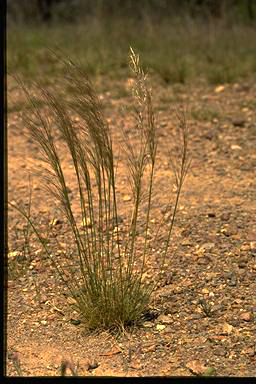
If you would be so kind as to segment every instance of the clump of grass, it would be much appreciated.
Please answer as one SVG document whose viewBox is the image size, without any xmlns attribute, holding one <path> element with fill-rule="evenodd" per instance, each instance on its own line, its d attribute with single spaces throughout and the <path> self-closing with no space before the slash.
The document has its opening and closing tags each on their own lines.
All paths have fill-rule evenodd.
<svg viewBox="0 0 256 384">
<path fill-rule="evenodd" d="M 146 75 L 141 68 L 138 57 L 131 48 L 130 57 L 130 65 L 134 78 L 132 90 L 134 99 L 135 137 L 137 145 L 132 145 L 124 130 L 123 148 L 126 155 L 127 167 L 132 195 L 132 213 L 126 232 L 120 231 L 119 214 L 116 184 L 116 166 L 110 129 L 104 117 L 103 108 L 85 72 L 71 61 L 58 57 L 64 65 L 65 71 L 64 81 L 72 91 L 72 100 L 38 85 L 37 89 L 48 108 L 48 113 L 42 110 L 38 104 L 38 98 L 33 96 L 22 82 L 20 83 L 32 107 L 29 111 L 25 110 L 23 117 L 28 128 L 30 136 L 39 147 L 45 164 L 44 185 L 60 207 L 72 233 L 76 251 L 66 261 L 65 267 L 56 261 L 27 212 L 20 206 L 14 206 L 26 218 L 71 294 L 75 306 L 89 329 L 97 329 L 102 328 L 115 329 L 136 323 L 147 309 L 154 286 L 153 282 L 146 281 L 143 277 L 147 267 L 149 227 L 157 147 L 156 124 L 151 92 L 149 88 Z M 187 150 L 188 140 L 188 128 L 185 115 L 180 118 L 181 150 L 179 158 L 173 158 L 171 164 L 174 171 L 177 190 L 173 213 L 163 253 L 162 267 L 167 254 L 181 190 L 189 166 Z M 78 218 L 74 212 L 68 191 L 68 182 L 58 148 L 55 129 L 57 129 L 70 157 L 79 192 L 80 211 L 84 224 L 81 230 L 78 223 Z M 144 240 L 143 248 L 138 247 L 138 223 L 142 206 L 145 213 Z"/>
</svg>

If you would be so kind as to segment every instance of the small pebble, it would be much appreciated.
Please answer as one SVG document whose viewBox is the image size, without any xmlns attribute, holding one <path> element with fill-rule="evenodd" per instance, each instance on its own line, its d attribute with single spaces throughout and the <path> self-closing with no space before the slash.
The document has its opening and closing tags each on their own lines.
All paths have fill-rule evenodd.
<svg viewBox="0 0 256 384">
<path fill-rule="evenodd" d="M 220 217 L 222 221 L 228 221 L 230 217 L 230 213 L 229 212 L 226 212 L 222 213 Z"/>
<path fill-rule="evenodd" d="M 238 118 L 233 120 L 233 125 L 237 127 L 243 127 L 245 124 L 245 119 L 243 118 Z"/>
<path fill-rule="evenodd" d="M 96 362 L 92 362 L 94 363 L 88 363 L 86 367 L 87 371 L 91 371 L 99 367 L 99 364 Z"/>
<path fill-rule="evenodd" d="M 143 323 L 143 326 L 146 328 L 152 328 L 154 325 L 154 323 L 147 321 Z"/>
<path fill-rule="evenodd" d="M 163 324 L 169 324 L 173 323 L 173 320 L 171 316 L 165 315 L 161 315 L 157 318 L 157 322 L 158 321 Z"/>
<path fill-rule="evenodd" d="M 248 322 L 252 320 L 253 316 L 254 315 L 250 312 L 242 312 L 240 315 L 240 319 Z"/>
</svg>

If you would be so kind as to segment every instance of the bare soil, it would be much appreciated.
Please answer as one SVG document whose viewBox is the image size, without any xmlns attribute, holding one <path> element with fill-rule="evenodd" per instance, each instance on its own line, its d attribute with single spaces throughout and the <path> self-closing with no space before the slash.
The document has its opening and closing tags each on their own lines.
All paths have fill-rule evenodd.
<svg viewBox="0 0 256 384">
<path fill-rule="evenodd" d="M 159 141 L 154 201 L 151 219 L 151 230 L 153 234 L 161 221 L 163 211 L 170 198 L 174 198 L 173 178 L 168 161 L 168 148 L 173 147 L 172 134 L 176 121 L 175 110 L 183 105 L 188 105 L 191 112 L 190 125 L 191 129 L 190 142 L 192 165 L 183 189 L 168 257 L 168 267 L 152 297 L 151 311 L 140 327 L 128 330 L 118 337 L 106 331 L 98 333 L 88 333 L 79 321 L 79 314 L 73 313 L 69 306 L 65 290 L 36 239 L 32 235 L 30 241 L 30 255 L 24 255 L 23 221 L 16 210 L 10 208 L 8 221 L 9 253 L 7 345 L 9 356 L 19 357 L 22 373 L 26 376 L 59 376 L 61 360 L 67 359 L 75 364 L 79 361 L 78 376 L 191 376 L 205 374 L 213 374 L 219 376 L 256 376 L 256 349 L 255 345 L 256 325 L 256 173 L 256 84 L 249 80 L 245 83 L 229 84 L 219 87 L 203 84 L 166 86 L 157 82 L 152 86 L 157 113 Z M 17 109 L 22 103 L 24 98 L 14 82 L 10 79 L 8 83 L 9 112 L 8 117 L 8 186 L 9 200 L 25 204 L 28 200 L 28 172 L 35 163 L 39 162 L 39 151 L 29 138 L 23 135 L 26 128 Z M 115 143 L 120 139 L 120 123 L 129 131 L 132 123 L 129 113 L 122 110 L 122 105 L 130 106 L 131 98 L 125 93 L 129 83 L 114 81 L 110 83 L 102 77 L 97 84 Z M 55 235 L 63 248 L 53 250 L 56 259 L 63 257 L 70 246 L 68 230 L 52 200 L 42 189 L 39 177 L 34 175 L 32 179 L 32 216 L 37 226 L 43 230 L 49 221 L 56 218 L 61 222 L 55 226 Z M 119 215 L 126 217 L 130 207 L 126 168 L 121 165 L 118 169 L 118 193 L 121 203 Z M 153 251 L 148 260 L 149 270 L 147 279 L 152 279 L 158 273 L 159 251 L 163 248 L 164 230 L 153 245 Z M 69 187 L 74 200 L 73 209 L 79 211 L 79 206 L 76 201 L 77 191 L 75 180 L 70 173 Z M 60 140 L 60 148 L 64 170 L 70 172 L 70 164 Z M 7 375 L 17 376 L 12 359 L 7 358 Z"/>
</svg>

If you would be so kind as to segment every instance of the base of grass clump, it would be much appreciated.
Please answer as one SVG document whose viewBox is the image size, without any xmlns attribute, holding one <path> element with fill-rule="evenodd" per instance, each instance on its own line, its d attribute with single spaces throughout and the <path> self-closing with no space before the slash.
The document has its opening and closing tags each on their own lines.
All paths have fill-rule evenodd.
<svg viewBox="0 0 256 384">
<path fill-rule="evenodd" d="M 120 287 L 120 284 L 116 282 L 111 287 L 109 286 L 105 291 L 102 286 L 102 295 L 96 292 L 94 297 L 89 296 L 83 288 L 77 294 L 75 308 L 80 312 L 80 319 L 88 330 L 94 330 L 107 329 L 115 331 L 121 330 L 125 327 L 135 326 L 139 324 L 149 305 L 152 288 L 142 286 L 138 277 L 137 280 L 137 286 L 136 288 L 136 281 L 133 288 L 130 284 L 125 287 Z"/>
<path fill-rule="evenodd" d="M 30 217 L 30 207 L 28 213 L 21 206 L 13 205 L 25 218 L 37 236 L 43 248 L 68 289 L 81 318 L 89 329 L 119 329 L 138 322 L 147 309 L 154 286 L 153 282 L 145 282 L 144 277 L 150 252 L 149 241 L 149 227 L 157 148 L 157 130 L 151 92 L 148 86 L 146 75 L 140 67 L 138 55 L 131 48 L 130 65 L 134 78 L 132 89 L 134 104 L 132 111 L 134 122 L 134 135 L 137 145 L 132 145 L 126 132 L 122 130 L 123 138 L 122 148 L 126 158 L 125 162 L 132 200 L 130 220 L 126 224 L 126 231 L 121 231 L 119 223 L 119 205 L 116 176 L 118 171 L 113 149 L 111 133 L 104 115 L 104 110 L 85 72 L 78 66 L 69 60 L 57 55 L 65 69 L 63 81 L 71 94 L 66 95 L 59 90 L 47 90 L 43 85 L 37 85 L 36 89 L 47 108 L 47 112 L 43 111 L 37 97 L 20 82 L 32 108 L 23 110 L 23 119 L 29 129 L 30 137 L 40 148 L 45 166 L 43 173 L 44 186 L 59 205 L 68 224 L 75 249 L 64 261 L 65 266 L 59 264 L 37 229 Z M 160 271 L 164 267 L 181 190 L 189 165 L 187 153 L 188 131 L 186 116 L 182 115 L 179 120 L 180 146 L 179 141 L 175 142 L 176 155 L 170 159 L 175 178 L 176 188 L 176 196 L 170 224 L 167 231 Z M 68 191 L 68 182 L 58 150 L 57 137 L 61 137 L 61 143 L 66 149 L 76 178 L 80 207 L 80 217 L 84 224 L 81 230 L 76 214 L 73 209 Z M 144 221 L 143 243 L 138 238 L 138 221 Z"/>
</svg>

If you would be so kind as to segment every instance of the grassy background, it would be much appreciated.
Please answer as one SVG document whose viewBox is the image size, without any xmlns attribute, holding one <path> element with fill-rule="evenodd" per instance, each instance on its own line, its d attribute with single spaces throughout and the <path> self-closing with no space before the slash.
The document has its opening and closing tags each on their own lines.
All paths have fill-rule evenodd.
<svg viewBox="0 0 256 384">
<path fill-rule="evenodd" d="M 13 22 L 8 19 L 7 36 L 7 64 L 9 73 L 20 73 L 28 79 L 32 79 L 38 76 L 47 77 L 55 76 L 60 71 L 60 63 L 49 54 L 48 48 L 59 48 L 82 64 L 91 76 L 106 75 L 111 78 L 125 78 L 129 73 L 127 58 L 130 46 L 137 50 L 143 58 L 144 65 L 154 73 L 160 76 L 164 83 L 184 83 L 204 79 L 213 84 L 241 81 L 245 78 L 255 74 L 256 66 L 256 28 L 254 24 L 241 22 L 237 19 L 209 17 L 192 17 L 189 13 L 168 17 L 161 16 L 157 18 L 152 14 L 146 12 L 140 17 L 115 13 L 105 15 L 101 12 L 95 12 L 89 16 L 77 18 L 74 22 L 56 18 L 49 25 L 38 21 L 26 22 Z"/>
</svg>

